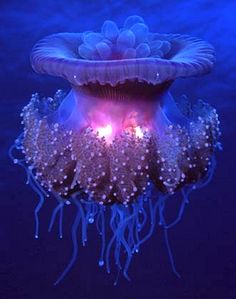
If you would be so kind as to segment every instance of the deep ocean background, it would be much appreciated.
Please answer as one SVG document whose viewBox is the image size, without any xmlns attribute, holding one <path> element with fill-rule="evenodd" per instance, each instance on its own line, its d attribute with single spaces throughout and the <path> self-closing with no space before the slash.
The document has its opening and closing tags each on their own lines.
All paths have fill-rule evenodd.
<svg viewBox="0 0 236 299">
<path fill-rule="evenodd" d="M 2 1 L 0 3 L 0 193 L 0 299 L 101 299 L 127 299 L 176 299 L 201 299 L 236 298 L 236 114 L 236 0 L 230 0 L 178 0 L 115 1 L 105 0 L 77 1 L 56 0 Z M 33 239 L 34 223 L 33 210 L 37 202 L 37 196 L 25 183 L 25 172 L 20 168 L 12 164 L 8 157 L 7 150 L 22 129 L 19 115 L 23 106 L 27 104 L 32 92 L 38 91 L 42 95 L 50 96 L 59 88 L 69 89 L 69 85 L 63 80 L 35 74 L 30 67 L 29 54 L 34 43 L 48 34 L 65 31 L 72 32 L 89 30 L 99 30 L 104 20 L 111 19 L 121 25 L 125 18 L 133 14 L 138 14 L 144 17 L 151 30 L 163 33 L 181 33 L 199 37 L 213 43 L 217 52 L 217 60 L 215 68 L 211 74 L 198 78 L 179 80 L 172 87 L 173 96 L 177 97 L 184 93 L 192 99 L 202 98 L 217 108 L 221 122 L 223 151 L 217 153 L 217 168 L 213 179 L 208 186 L 193 193 L 181 223 L 171 230 L 170 239 L 177 267 L 183 278 L 177 279 L 172 272 L 169 264 L 161 230 L 156 232 L 150 240 L 144 244 L 139 255 L 134 258 L 130 268 L 131 283 L 121 279 L 117 287 L 113 286 L 114 277 L 107 274 L 97 266 L 99 240 L 92 227 L 87 247 L 80 248 L 78 261 L 73 269 L 59 286 L 53 288 L 53 282 L 65 265 L 70 255 L 71 247 L 69 226 L 74 215 L 72 210 L 68 212 L 65 224 L 65 238 L 59 241 L 55 232 L 48 235 L 47 228 L 51 210 L 56 202 L 50 199 L 41 211 L 41 236 L 39 240 Z"/>
</svg>

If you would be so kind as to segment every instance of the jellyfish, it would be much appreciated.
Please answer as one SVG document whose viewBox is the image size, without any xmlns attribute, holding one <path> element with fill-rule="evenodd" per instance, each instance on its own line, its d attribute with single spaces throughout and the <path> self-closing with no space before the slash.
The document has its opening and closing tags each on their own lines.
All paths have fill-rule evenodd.
<svg viewBox="0 0 236 299">
<path fill-rule="evenodd" d="M 59 237 L 63 238 L 63 210 L 69 205 L 74 205 L 77 212 L 71 230 L 73 250 L 70 260 L 55 283 L 60 283 L 72 267 L 78 256 L 79 239 L 85 246 L 90 225 L 95 226 L 101 239 L 98 264 L 110 273 L 113 268 L 117 269 L 116 285 L 120 272 L 129 280 L 128 271 L 133 255 L 138 253 L 142 244 L 148 240 L 159 226 L 163 229 L 171 267 L 178 277 L 168 237 L 168 230 L 177 224 L 181 219 L 191 191 L 204 186 L 211 180 L 215 166 L 215 151 L 220 148 L 219 138 L 220 134 L 218 116 L 215 109 L 202 100 L 191 102 L 185 94 L 179 99 L 174 99 L 169 90 L 175 79 L 199 76 L 210 72 L 215 61 L 215 50 L 208 42 L 185 35 L 152 33 L 141 16 L 130 16 L 125 21 L 120 29 L 114 21 L 106 20 L 101 28 L 101 32 L 65 33 L 53 34 L 41 40 L 33 47 L 30 58 L 34 72 L 65 78 L 70 84 L 72 89 L 68 92 L 58 90 L 53 97 L 41 97 L 36 93 L 32 95 L 28 105 L 23 108 L 22 114 L 23 132 L 16 140 L 8 153 L 14 162 L 26 170 L 28 182 L 40 199 L 35 209 L 35 238 L 39 238 L 39 213 L 42 206 L 49 196 L 55 197 L 57 203 L 52 213 L 49 226 L 50 232 L 58 219 Z M 181 194 L 176 218 L 168 223 L 166 219 L 166 202 L 176 194 Z"/>
</svg>

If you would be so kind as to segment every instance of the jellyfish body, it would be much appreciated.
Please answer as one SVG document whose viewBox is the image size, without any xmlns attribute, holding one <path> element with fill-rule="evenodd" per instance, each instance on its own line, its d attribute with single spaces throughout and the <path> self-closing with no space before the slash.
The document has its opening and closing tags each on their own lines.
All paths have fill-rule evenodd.
<svg viewBox="0 0 236 299">
<path fill-rule="evenodd" d="M 113 21 L 105 21 L 100 33 L 86 32 L 82 34 L 66 33 L 49 36 L 35 45 L 31 55 L 31 63 L 35 71 L 65 78 L 71 83 L 72 89 L 66 94 L 59 90 L 53 98 L 40 99 L 37 94 L 33 95 L 29 103 L 23 110 L 24 133 L 14 147 L 21 149 L 25 158 L 16 162 L 24 165 L 28 171 L 28 178 L 33 188 L 38 192 L 40 199 L 36 212 L 36 233 L 38 237 L 38 211 L 44 200 L 44 190 L 55 195 L 59 203 L 52 215 L 50 229 L 60 211 L 60 236 L 62 232 L 62 210 L 66 203 L 74 203 L 78 210 L 72 230 L 74 251 L 70 262 L 56 283 L 62 279 L 72 266 L 77 254 L 77 227 L 82 221 L 82 243 L 86 241 L 88 224 L 95 222 L 102 239 L 101 255 L 99 261 L 100 266 L 105 265 L 110 273 L 110 254 L 114 249 L 114 260 L 119 272 L 122 268 L 126 279 L 129 265 L 133 254 L 138 251 L 141 244 L 151 236 L 159 214 L 159 224 L 163 226 L 166 233 L 166 242 L 172 268 L 176 272 L 167 237 L 167 230 L 180 220 L 190 191 L 194 188 L 206 183 L 211 178 L 214 167 L 213 155 L 218 143 L 219 133 L 217 112 L 209 105 L 200 100 L 191 106 L 186 96 L 176 103 L 168 90 L 175 78 L 201 75 L 210 71 L 214 62 L 214 49 L 208 43 L 187 36 L 150 33 L 148 28 L 141 17 L 133 16 L 127 19 L 120 30 Z M 177 192 L 182 192 L 183 200 L 176 220 L 170 224 L 166 223 L 164 215 L 165 203 L 168 197 Z M 108 242 L 104 241 L 107 228 L 105 213 L 110 213 L 109 226 L 114 236 Z M 126 253 L 126 262 L 122 264 L 122 248 Z"/>
</svg>

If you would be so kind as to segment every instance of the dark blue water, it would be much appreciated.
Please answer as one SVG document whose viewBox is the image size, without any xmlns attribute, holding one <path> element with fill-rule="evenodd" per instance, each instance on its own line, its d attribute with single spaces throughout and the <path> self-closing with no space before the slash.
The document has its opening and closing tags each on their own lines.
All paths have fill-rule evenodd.
<svg viewBox="0 0 236 299">
<path fill-rule="evenodd" d="M 122 1 L 97 0 L 93 1 L 37 1 L 13 1 L 1 1 L 0 12 L 0 62 L 1 100 L 0 113 L 0 250 L 0 299 L 23 299 L 54 298 L 61 299 L 124 298 L 170 299 L 181 298 L 201 299 L 236 298 L 236 135 L 236 58 L 235 54 L 236 26 L 236 2 L 232 0 L 213 1 L 209 0 L 176 1 L 172 0 Z M 28 101 L 32 92 L 38 91 L 43 95 L 51 95 L 59 88 L 69 88 L 68 84 L 62 80 L 34 74 L 30 66 L 29 57 L 30 50 L 35 42 L 48 34 L 65 31 L 72 32 L 88 30 L 98 30 L 105 19 L 112 19 L 121 24 L 125 18 L 132 14 L 142 15 L 153 31 L 164 33 L 184 33 L 202 38 L 210 42 L 215 46 L 217 53 L 216 67 L 210 75 L 199 78 L 178 80 L 172 88 L 173 95 L 177 97 L 184 93 L 192 99 L 202 98 L 217 108 L 222 125 L 222 134 L 223 152 L 217 153 L 217 169 L 214 177 L 208 186 L 191 194 L 191 199 L 181 223 L 169 233 L 177 268 L 183 279 L 178 279 L 171 271 L 161 229 L 157 230 L 149 241 L 143 245 L 141 252 L 134 259 L 130 269 L 131 283 L 121 279 L 118 286 L 113 286 L 114 277 L 108 275 L 97 266 L 98 250 L 98 238 L 95 232 L 91 229 L 88 246 L 80 249 L 78 262 L 60 286 L 53 287 L 53 283 L 69 258 L 71 250 L 69 228 L 74 214 L 73 210 L 68 212 L 65 223 L 65 239 L 58 240 L 56 233 L 47 234 L 47 227 L 51 209 L 55 206 L 53 200 L 48 201 L 41 213 L 41 236 L 39 240 L 33 239 L 34 225 L 33 211 L 37 202 L 35 193 L 25 184 L 25 175 L 23 170 L 12 164 L 7 155 L 7 149 L 22 129 L 19 116 L 21 109 Z"/>
</svg>

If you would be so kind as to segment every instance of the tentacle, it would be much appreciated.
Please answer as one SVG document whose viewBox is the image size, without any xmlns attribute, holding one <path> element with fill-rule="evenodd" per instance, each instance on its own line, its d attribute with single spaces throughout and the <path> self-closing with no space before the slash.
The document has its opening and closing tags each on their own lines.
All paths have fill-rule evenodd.
<svg viewBox="0 0 236 299">
<path fill-rule="evenodd" d="M 60 213 L 60 211 L 64 205 L 64 203 L 63 202 L 59 202 L 57 206 L 55 207 L 51 216 L 50 222 L 49 225 L 48 230 L 50 233 L 52 229 L 55 222 L 56 217 L 58 213 L 59 211 Z"/>
<path fill-rule="evenodd" d="M 97 218 L 96 225 L 100 235 L 101 235 L 102 244 L 101 249 L 99 261 L 99 265 L 101 268 L 104 264 L 104 257 L 106 240 L 105 237 L 105 221 L 104 216 L 105 218 L 104 211 L 104 207 L 100 207 L 100 209 Z M 99 220 L 101 223 L 101 228 L 99 228 Z"/>
<path fill-rule="evenodd" d="M 155 204 L 153 208 L 152 203 L 152 199 L 149 199 L 149 211 L 151 219 L 150 222 L 150 227 L 148 233 L 140 240 L 138 242 L 133 249 L 133 253 L 134 252 L 138 250 L 139 250 L 140 245 L 150 238 L 153 232 L 156 222 L 156 213 L 158 205 L 158 200 Z"/>
<path fill-rule="evenodd" d="M 71 258 L 68 264 L 62 273 L 59 277 L 54 284 L 55 285 L 59 284 L 64 278 L 70 270 L 74 264 L 76 260 L 78 253 L 78 243 L 77 236 L 78 228 L 81 218 L 81 211 L 79 201 L 76 199 L 74 199 L 74 202 L 77 208 L 77 213 L 72 227 L 71 234 L 73 246 L 73 250 Z"/>
<path fill-rule="evenodd" d="M 182 195 L 182 200 L 178 214 L 175 220 L 169 224 L 164 226 L 165 229 L 169 229 L 176 225 L 182 218 L 186 204 L 188 203 L 188 196 L 185 192 L 183 188 L 181 191 Z"/>
<path fill-rule="evenodd" d="M 172 251 L 170 245 L 168 235 L 168 230 L 166 227 L 166 223 L 165 219 L 164 214 L 165 205 L 166 197 L 165 198 L 164 196 L 160 198 L 160 209 L 159 207 L 160 215 L 160 224 L 163 225 L 164 231 L 165 242 L 169 258 L 170 263 L 172 268 L 172 270 L 176 275 L 179 278 L 181 278 L 180 274 L 177 272 L 174 260 Z"/>
</svg>

